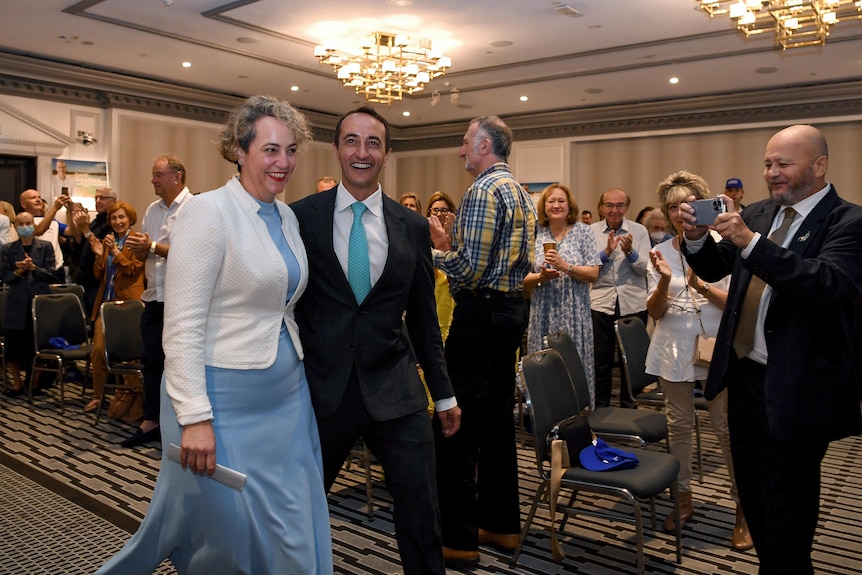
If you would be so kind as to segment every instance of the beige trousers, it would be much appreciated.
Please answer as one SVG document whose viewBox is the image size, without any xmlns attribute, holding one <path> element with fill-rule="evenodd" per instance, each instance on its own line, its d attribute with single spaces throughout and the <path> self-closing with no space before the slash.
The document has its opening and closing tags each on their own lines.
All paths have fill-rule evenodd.
<svg viewBox="0 0 862 575">
<path fill-rule="evenodd" d="M 692 463 L 693 459 L 693 432 L 695 420 L 694 395 L 695 382 L 673 382 L 660 378 L 664 397 L 669 436 L 670 452 L 680 460 L 679 485 L 680 492 L 691 492 Z M 708 409 L 713 430 L 717 437 L 728 471 L 731 487 L 730 497 L 737 503 L 738 499 L 730 448 L 730 441 L 727 417 L 727 390 L 725 389 L 714 399 L 708 402 Z"/>
</svg>

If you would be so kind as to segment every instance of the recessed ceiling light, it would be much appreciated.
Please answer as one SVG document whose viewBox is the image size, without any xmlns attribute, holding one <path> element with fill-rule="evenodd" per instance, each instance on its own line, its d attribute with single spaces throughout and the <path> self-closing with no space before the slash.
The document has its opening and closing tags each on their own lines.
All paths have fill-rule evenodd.
<svg viewBox="0 0 862 575">
<path fill-rule="evenodd" d="M 520 96 L 519 99 L 521 102 L 525 102 L 529 100 L 528 96 Z"/>
<path fill-rule="evenodd" d="M 674 84 L 675 84 L 679 83 L 680 79 L 676 77 L 672 77 L 669 79 L 669 83 Z"/>
<path fill-rule="evenodd" d="M 187 61 L 183 61 L 185 62 L 182 62 L 182 67 L 186 68 L 190 68 L 192 66 L 191 62 Z"/>
<path fill-rule="evenodd" d="M 401 116 L 408 117 L 412 114 L 408 111 L 403 111 Z"/>
<path fill-rule="evenodd" d="M 300 87 L 295 85 L 294 85 L 290 87 L 291 92 L 292 91 L 295 92 L 300 90 Z"/>
</svg>

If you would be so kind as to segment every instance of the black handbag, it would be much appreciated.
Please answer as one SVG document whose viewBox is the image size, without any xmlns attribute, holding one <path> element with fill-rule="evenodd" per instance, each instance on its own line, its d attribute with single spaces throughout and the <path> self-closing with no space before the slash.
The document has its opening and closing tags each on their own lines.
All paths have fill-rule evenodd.
<svg viewBox="0 0 862 575">
<path fill-rule="evenodd" d="M 567 454 L 568 453 L 570 465 L 563 465 L 563 467 L 575 466 L 579 465 L 579 455 L 582 450 L 592 443 L 593 438 L 593 434 L 586 416 L 578 414 L 569 417 L 559 422 L 552 427 L 547 437 L 548 448 L 550 453 L 551 445 L 554 440 L 561 440 L 565 441 Z"/>
</svg>

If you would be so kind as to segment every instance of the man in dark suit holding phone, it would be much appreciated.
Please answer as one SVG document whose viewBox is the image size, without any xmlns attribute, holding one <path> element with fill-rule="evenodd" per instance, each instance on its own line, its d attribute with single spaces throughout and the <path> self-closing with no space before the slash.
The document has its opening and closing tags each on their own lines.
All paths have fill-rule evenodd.
<svg viewBox="0 0 862 575">
<path fill-rule="evenodd" d="M 726 386 L 732 453 L 740 498 L 760 562 L 760 575 L 813 573 L 811 550 L 819 512 L 820 464 L 830 442 L 862 431 L 859 399 L 854 377 L 852 335 L 856 304 L 862 284 L 862 207 L 843 201 L 826 178 L 829 151 L 823 134 L 813 126 L 796 125 L 777 132 L 766 146 L 764 176 L 771 198 L 747 206 L 742 216 L 729 200 L 727 213 L 717 215 L 713 227 L 724 239 L 714 243 L 705 226 L 695 227 L 694 210 L 686 203 L 679 208 L 687 213 L 684 252 L 694 271 L 707 282 L 733 274 L 709 374 L 706 395 L 710 399 Z"/>
<path fill-rule="evenodd" d="M 460 427 L 460 414 L 446 370 L 434 296 L 434 282 L 428 221 L 383 195 L 378 178 L 391 153 L 391 133 L 387 121 L 370 107 L 362 107 L 346 114 L 336 125 L 334 148 L 342 170 L 342 181 L 335 187 L 291 204 L 298 219 L 309 262 L 309 285 L 297 308 L 297 320 L 303 346 L 305 368 L 320 433 L 326 489 L 330 488 L 347 456 L 360 435 L 382 465 L 395 508 L 395 530 L 405 575 L 444 574 L 435 471 L 434 439 L 427 411 L 427 398 L 415 364 L 418 357 L 446 437 L 453 435 Z"/>
</svg>

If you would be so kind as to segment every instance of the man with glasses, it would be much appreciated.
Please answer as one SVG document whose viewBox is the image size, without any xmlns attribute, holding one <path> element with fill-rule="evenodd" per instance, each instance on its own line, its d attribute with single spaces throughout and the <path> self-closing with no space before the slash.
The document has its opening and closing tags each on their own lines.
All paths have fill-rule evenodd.
<svg viewBox="0 0 862 575">
<path fill-rule="evenodd" d="M 646 306 L 648 290 L 648 279 L 647 268 L 651 246 L 648 233 L 645 227 L 624 217 L 630 204 L 630 198 L 623 190 L 609 189 L 602 194 L 599 205 L 605 219 L 591 225 L 600 253 L 601 264 L 599 278 L 593 285 L 590 293 L 593 325 L 596 380 L 595 407 L 606 407 L 610 405 L 613 369 L 616 346 L 614 323 L 617 319 L 633 316 L 638 317 L 646 324 L 647 318 Z M 631 403 L 622 389 L 626 385 L 625 374 L 621 373 L 620 405 L 624 407 L 631 407 Z"/>
</svg>

